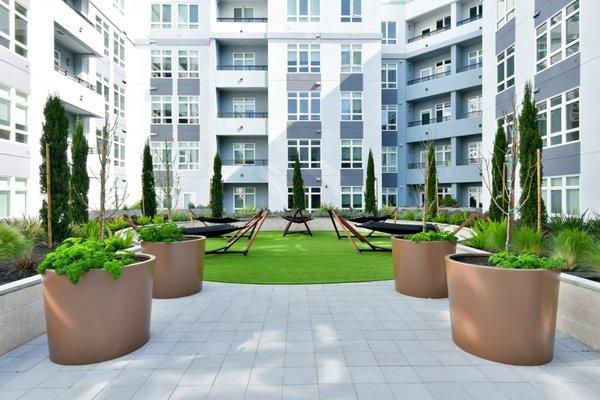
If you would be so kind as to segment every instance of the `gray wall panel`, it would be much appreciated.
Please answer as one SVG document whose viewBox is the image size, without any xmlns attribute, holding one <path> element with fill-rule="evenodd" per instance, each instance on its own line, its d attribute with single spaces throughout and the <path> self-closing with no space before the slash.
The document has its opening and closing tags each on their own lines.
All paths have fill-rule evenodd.
<svg viewBox="0 0 600 400">
<path fill-rule="evenodd" d="M 340 169 L 340 186 L 363 186 L 363 169 Z"/>
<path fill-rule="evenodd" d="M 398 140 L 398 136 L 396 131 L 387 131 L 384 133 L 382 133 L 382 146 L 397 146 Z"/>
<path fill-rule="evenodd" d="M 500 53 L 511 45 L 515 43 L 515 18 L 512 18 L 511 20 L 499 29 L 496 33 L 495 41 L 496 43 L 496 54 Z"/>
<path fill-rule="evenodd" d="M 173 78 L 150 78 L 150 88 L 151 86 L 150 93 L 152 95 L 173 95 Z"/>
<path fill-rule="evenodd" d="M 183 125 L 178 125 L 177 130 L 177 136 L 179 141 L 200 141 L 200 125 L 196 124 L 187 124 Z"/>
<path fill-rule="evenodd" d="M 534 86 L 537 91 L 535 94 L 536 101 L 542 100 L 580 85 L 580 53 L 573 56 L 542 71 L 535 75 Z"/>
<path fill-rule="evenodd" d="M 398 174 L 394 173 L 382 173 L 382 187 L 387 188 L 396 188 L 397 186 L 398 178 Z"/>
<path fill-rule="evenodd" d="M 316 84 L 321 81 L 321 74 L 293 74 L 287 73 L 287 91 L 321 91 L 321 86 Z"/>
<path fill-rule="evenodd" d="M 150 141 L 165 141 L 165 140 L 169 141 L 173 140 L 173 125 L 169 124 L 151 124 L 150 129 L 151 134 L 150 137 Z"/>
<path fill-rule="evenodd" d="M 287 139 L 321 139 L 321 122 L 313 121 L 298 121 L 296 122 L 288 123 L 287 132 Z"/>
<path fill-rule="evenodd" d="M 507 89 L 500 93 L 496 94 L 496 117 L 497 119 L 501 117 L 506 113 L 512 113 L 513 109 L 513 101 L 515 93 L 515 88 L 513 85 L 511 88 Z"/>
<path fill-rule="evenodd" d="M 186 96 L 187 95 L 200 95 L 200 79 L 181 79 L 181 78 L 177 80 L 178 90 L 178 95 Z"/>
<path fill-rule="evenodd" d="M 398 90 L 394 89 L 382 89 L 382 104 L 385 104 L 396 105 L 398 101 Z"/>
<path fill-rule="evenodd" d="M 343 139 L 363 139 L 363 121 L 340 121 L 340 137 Z"/>
<path fill-rule="evenodd" d="M 340 81 L 340 91 L 363 91 L 363 74 L 355 74 L 341 74 Z"/>
<path fill-rule="evenodd" d="M 573 0 L 554 0 L 550 1 L 546 0 L 535 0 L 535 10 L 538 14 L 535 18 L 535 27 L 551 17 L 563 8 L 569 4 L 573 2 Z"/>
<path fill-rule="evenodd" d="M 543 168 L 543 172 L 544 176 L 555 176 L 562 175 L 579 174 L 581 170 L 580 165 L 580 143 L 572 143 L 567 145 L 544 149 L 542 154 Z"/>
<path fill-rule="evenodd" d="M 313 186 L 317 186 L 317 187 L 321 186 L 321 177 L 322 173 L 321 169 L 302 169 L 302 176 L 304 183 L 304 187 Z M 287 171 L 287 185 L 290 186 L 292 185 L 293 175 L 293 170 L 289 169 Z"/>
</svg>

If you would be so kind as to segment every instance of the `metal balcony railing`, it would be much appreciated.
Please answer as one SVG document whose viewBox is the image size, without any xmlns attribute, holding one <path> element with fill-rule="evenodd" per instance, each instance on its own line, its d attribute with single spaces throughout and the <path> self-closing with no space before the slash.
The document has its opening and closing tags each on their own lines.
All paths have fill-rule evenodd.
<svg viewBox="0 0 600 400">
<path fill-rule="evenodd" d="M 95 91 L 95 89 L 94 85 L 74 75 L 73 75 L 69 72 L 55 65 L 54 69 L 59 73 L 63 74 L 64 75 L 75 81 L 85 87 L 93 91 Z"/>
<path fill-rule="evenodd" d="M 219 22 L 237 22 L 260 23 L 264 23 L 268 22 L 268 18 L 265 17 L 261 18 L 252 18 L 230 17 L 218 17 L 217 20 Z"/>
<path fill-rule="evenodd" d="M 441 33 L 450 29 L 452 25 L 448 25 L 443 27 L 442 27 L 432 31 L 416 36 L 412 38 L 408 39 L 408 43 L 411 43 L 425 38 L 431 36 Z"/>
<path fill-rule="evenodd" d="M 264 71 L 268 69 L 268 65 L 219 65 L 216 70 L 233 71 Z"/>
<path fill-rule="evenodd" d="M 259 159 L 247 160 L 225 159 L 227 160 L 222 160 L 222 165 L 225 166 L 267 166 L 268 164 L 268 159 Z"/>
<path fill-rule="evenodd" d="M 461 20 L 457 22 L 457 26 L 460 26 L 480 19 L 483 17 L 483 14 L 479 14 L 479 15 L 472 16 L 465 19 Z"/>
<path fill-rule="evenodd" d="M 481 68 L 483 63 L 481 62 L 477 62 L 479 63 L 475 63 L 467 65 L 457 69 L 457 73 L 458 73 L 474 69 Z"/>
<path fill-rule="evenodd" d="M 426 125 L 443 122 L 450 120 L 451 116 L 445 116 L 443 117 L 435 117 L 428 120 L 421 120 L 413 121 L 408 123 L 408 127 L 412 127 L 417 126 Z"/>
<path fill-rule="evenodd" d="M 78 14 L 88 23 L 93 27 L 95 27 L 93 22 L 88 19 L 87 15 L 86 15 L 80 10 L 75 7 L 73 3 L 67 0 L 63 0 L 63 2 L 69 6 L 72 10 Z"/>
<path fill-rule="evenodd" d="M 458 119 L 470 118 L 474 118 L 478 117 L 482 115 L 482 110 L 475 110 L 477 111 L 472 111 L 462 114 L 458 116 Z"/>
<path fill-rule="evenodd" d="M 442 72 L 415 79 L 410 80 L 406 83 L 409 85 L 432 80 L 447 76 L 451 74 L 451 70 L 447 70 Z"/>
<path fill-rule="evenodd" d="M 218 118 L 268 118 L 268 112 L 221 112 L 223 113 L 218 113 Z"/>
<path fill-rule="evenodd" d="M 420 162 L 418 163 L 409 163 L 408 165 L 408 169 L 423 169 L 427 166 L 425 162 Z M 447 160 L 444 160 L 440 161 L 436 161 L 436 166 L 441 167 L 447 167 L 451 165 L 451 161 Z"/>
</svg>

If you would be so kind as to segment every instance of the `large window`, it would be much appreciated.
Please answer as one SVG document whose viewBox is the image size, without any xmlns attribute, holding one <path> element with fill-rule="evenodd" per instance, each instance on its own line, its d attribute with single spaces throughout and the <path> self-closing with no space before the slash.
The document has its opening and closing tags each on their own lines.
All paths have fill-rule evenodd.
<svg viewBox="0 0 600 400">
<path fill-rule="evenodd" d="M 9 4 L 3 0 L 0 3 L 0 45 L 6 48 L 10 48 L 11 35 L 10 28 L 10 11 Z"/>
<path fill-rule="evenodd" d="M 234 205 L 234 210 L 251 209 L 256 209 L 256 187 L 233 187 Z"/>
<path fill-rule="evenodd" d="M 515 15 L 515 0 L 497 0 L 497 28 L 499 28 L 505 24 L 512 19 Z"/>
<path fill-rule="evenodd" d="M 578 141 L 580 137 L 579 130 L 580 111 L 579 102 L 579 88 L 575 88 L 564 93 L 557 95 L 538 103 L 538 117 L 540 133 L 544 147 L 550 147 L 572 142 Z"/>
<path fill-rule="evenodd" d="M 504 51 L 497 55 L 497 91 L 500 92 L 513 86 L 515 82 L 514 74 L 515 70 L 514 59 L 514 45 L 512 45 Z"/>
<path fill-rule="evenodd" d="M 151 50 L 151 77 L 172 77 L 172 50 Z"/>
<path fill-rule="evenodd" d="M 341 139 L 341 168 L 346 169 L 354 168 L 357 169 L 362 169 L 363 166 L 362 161 L 362 139 Z"/>
<path fill-rule="evenodd" d="M 8 49 L 12 49 L 18 54 L 24 57 L 27 57 L 27 46 L 28 42 L 27 31 L 27 25 L 28 9 L 15 0 L 14 4 L 14 12 L 11 12 L 10 1 L 8 0 L 0 0 L 0 45 Z M 11 15 L 13 19 L 11 22 Z"/>
<path fill-rule="evenodd" d="M 288 59 L 287 64 L 288 66 L 287 71 L 290 73 L 320 73 L 320 44 L 288 44 L 287 49 Z"/>
<path fill-rule="evenodd" d="M 199 25 L 198 20 L 198 4 L 178 4 L 178 29 L 198 29 Z"/>
<path fill-rule="evenodd" d="M 104 51 L 104 55 L 108 57 L 110 49 L 110 32 L 108 23 L 98 15 L 96 15 L 96 22 L 95 26 L 97 31 L 102 34 L 103 38 Z"/>
<path fill-rule="evenodd" d="M 255 106 L 256 100 L 253 98 L 233 98 L 233 104 L 234 118 L 249 118 L 253 117 L 256 111 Z"/>
<path fill-rule="evenodd" d="M 320 121 L 321 117 L 321 110 L 320 91 L 313 91 L 311 92 L 288 92 L 288 121 Z"/>
<path fill-rule="evenodd" d="M 362 186 L 341 186 L 341 205 L 343 209 L 354 209 L 361 210 L 363 207 L 363 190 Z"/>
<path fill-rule="evenodd" d="M 341 22 L 361 22 L 362 20 L 361 0 L 341 0 Z"/>
<path fill-rule="evenodd" d="M 178 144 L 178 164 L 180 170 L 195 170 L 199 169 L 199 142 L 184 141 L 180 141 Z"/>
<path fill-rule="evenodd" d="M 467 102 L 467 117 L 473 117 L 481 115 L 481 114 L 483 110 L 483 100 L 482 95 L 476 95 L 478 96 L 474 96 L 468 97 Z"/>
<path fill-rule="evenodd" d="M 382 148 L 382 173 L 396 173 L 398 168 L 397 167 L 397 147 L 393 146 L 387 146 Z"/>
<path fill-rule="evenodd" d="M 397 64 L 394 62 L 383 62 L 382 65 L 381 79 L 382 81 L 382 88 L 387 89 L 397 89 Z"/>
<path fill-rule="evenodd" d="M 386 206 L 395 207 L 397 206 L 397 188 L 392 188 L 386 187 L 388 188 L 382 188 L 382 206 Z"/>
<path fill-rule="evenodd" d="M 234 20 L 238 21 L 242 20 L 241 21 L 254 18 L 254 9 L 255 8 L 251 7 L 238 6 L 233 8 L 234 16 Z"/>
<path fill-rule="evenodd" d="M 172 96 L 151 96 L 152 123 L 159 124 L 169 124 L 173 122 L 172 115 Z"/>
<path fill-rule="evenodd" d="M 151 29 L 172 29 L 172 21 L 171 4 L 151 4 Z"/>
<path fill-rule="evenodd" d="M 397 129 L 397 105 L 382 105 L 382 131 L 392 131 Z"/>
<path fill-rule="evenodd" d="M 5 176 L 0 176 L 0 218 L 21 218 L 27 215 L 27 179 Z"/>
<path fill-rule="evenodd" d="M 125 56 L 125 39 L 116 32 L 113 32 L 113 61 L 117 64 L 124 68 Z"/>
<path fill-rule="evenodd" d="M 382 44 L 396 44 L 397 40 L 396 37 L 396 21 L 385 21 L 381 22 Z"/>
<path fill-rule="evenodd" d="M 116 167 L 125 167 L 126 152 L 125 141 L 125 137 L 119 134 L 118 135 L 114 135 L 113 140 L 113 165 Z"/>
<path fill-rule="evenodd" d="M 579 25 L 579 0 L 577 0 L 566 7 L 537 27 L 536 54 L 537 70 L 538 72 L 570 56 L 579 52 L 579 40 L 580 36 Z"/>
<path fill-rule="evenodd" d="M 199 96 L 179 96 L 178 100 L 179 112 L 179 116 L 178 120 L 179 124 L 199 124 Z"/>
<path fill-rule="evenodd" d="M 481 153 L 482 143 L 481 141 L 474 141 L 468 143 L 468 164 L 481 164 L 482 162 L 482 157 Z"/>
<path fill-rule="evenodd" d="M 362 121 L 362 92 L 357 91 L 355 92 L 341 92 L 341 121 Z"/>
<path fill-rule="evenodd" d="M 233 143 L 233 147 L 234 165 L 255 165 L 256 160 L 255 159 L 256 150 L 255 149 L 255 143 Z"/>
<path fill-rule="evenodd" d="M 105 104 L 105 109 L 107 110 L 109 109 L 110 101 L 110 97 L 109 80 L 105 77 L 97 73 L 96 78 L 96 92 L 101 95 L 103 96 Z"/>
<path fill-rule="evenodd" d="M 301 168 L 310 168 L 317 169 L 321 167 L 321 140 L 316 140 L 301 139 L 299 140 L 287 140 L 288 152 L 288 168 L 290 169 L 294 168 L 295 156 L 298 155 Z"/>
<path fill-rule="evenodd" d="M 468 66 L 473 67 L 477 66 L 482 64 L 482 49 L 477 49 L 479 50 L 475 50 L 468 52 L 467 57 Z"/>
<path fill-rule="evenodd" d="M 28 37 L 27 31 L 28 25 L 27 16 L 27 10 L 24 6 L 19 3 L 15 1 L 14 28 L 14 32 L 15 42 L 14 49 L 16 53 L 24 57 L 27 57 L 28 49 L 27 51 Z"/>
<path fill-rule="evenodd" d="M 321 187 L 304 187 L 305 197 L 305 206 L 308 211 L 318 210 L 321 205 Z M 293 187 L 288 187 L 288 208 L 293 210 Z"/>
<path fill-rule="evenodd" d="M 255 53 L 251 52 L 234 52 L 232 56 L 233 66 L 235 67 L 239 67 L 254 66 L 255 64 L 256 58 Z"/>
<path fill-rule="evenodd" d="M 446 144 L 444 145 L 439 145 L 435 146 L 435 154 L 436 164 L 443 166 L 448 166 L 451 164 L 452 160 L 452 155 L 451 146 Z"/>
<path fill-rule="evenodd" d="M 320 22 L 320 0 L 287 0 L 287 22 Z"/>
<path fill-rule="evenodd" d="M 198 51 L 190 50 L 178 50 L 178 65 L 179 69 L 178 76 L 180 78 L 199 78 L 199 58 Z"/>
<path fill-rule="evenodd" d="M 341 73 L 358 73 L 362 72 L 362 44 L 352 44 L 350 45 L 341 45 Z"/>
<path fill-rule="evenodd" d="M 542 180 L 542 195 L 545 202 L 551 215 L 563 215 L 580 216 L 580 179 L 579 175 L 569 176 L 545 177 Z"/>
<path fill-rule="evenodd" d="M 27 124 L 28 106 L 28 96 L 24 93 L 4 85 L 0 84 L 0 139 L 9 140 L 13 140 L 20 143 L 28 143 L 28 128 Z"/>
<path fill-rule="evenodd" d="M 172 143 L 165 141 L 150 141 L 150 146 L 152 154 L 153 170 L 156 171 L 162 171 L 166 170 L 166 164 L 172 162 Z"/>
<path fill-rule="evenodd" d="M 114 115 L 125 119 L 125 89 L 115 84 L 113 86 L 113 111 Z"/>
</svg>

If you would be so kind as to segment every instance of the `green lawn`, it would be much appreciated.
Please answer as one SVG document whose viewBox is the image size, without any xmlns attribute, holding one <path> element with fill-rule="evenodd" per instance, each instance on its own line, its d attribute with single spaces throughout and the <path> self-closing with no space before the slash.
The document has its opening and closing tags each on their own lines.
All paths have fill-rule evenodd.
<svg viewBox="0 0 600 400">
<path fill-rule="evenodd" d="M 355 282 L 393 279 L 392 257 L 390 252 L 365 253 L 358 255 L 346 238 L 338 240 L 334 232 L 313 232 L 313 237 L 294 233 L 284 237 L 280 231 L 260 232 L 249 253 L 246 257 L 239 254 L 207 254 L 205 260 L 204 279 L 210 281 L 240 283 L 271 284 L 296 284 Z M 224 239 L 216 238 L 207 240 L 206 250 L 222 247 L 226 243 Z M 390 237 L 379 237 L 370 239 L 372 243 L 390 248 Z M 249 239 L 243 238 L 232 249 L 243 249 L 247 244 Z"/>
</svg>

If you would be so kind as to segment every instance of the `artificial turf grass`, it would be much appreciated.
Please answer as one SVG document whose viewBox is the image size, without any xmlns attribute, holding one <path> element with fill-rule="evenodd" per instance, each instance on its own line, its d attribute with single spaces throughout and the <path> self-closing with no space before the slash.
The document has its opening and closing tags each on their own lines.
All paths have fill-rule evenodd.
<svg viewBox="0 0 600 400">
<path fill-rule="evenodd" d="M 345 236 L 339 241 L 334 232 L 313 231 L 313 238 L 307 235 L 292 233 L 283 238 L 281 231 L 264 231 L 259 234 L 247 256 L 239 254 L 209 254 L 205 255 L 204 280 L 220 282 L 266 284 L 303 284 L 361 282 L 394 279 L 391 252 L 370 252 L 358 255 Z M 207 239 L 206 251 L 222 247 L 227 243 L 222 238 Z M 384 247 L 390 247 L 390 236 L 368 238 L 372 243 Z M 247 246 L 249 239 L 243 238 L 231 248 L 235 250 L 241 250 Z M 357 242 L 360 248 L 366 248 L 366 245 Z"/>
</svg>

